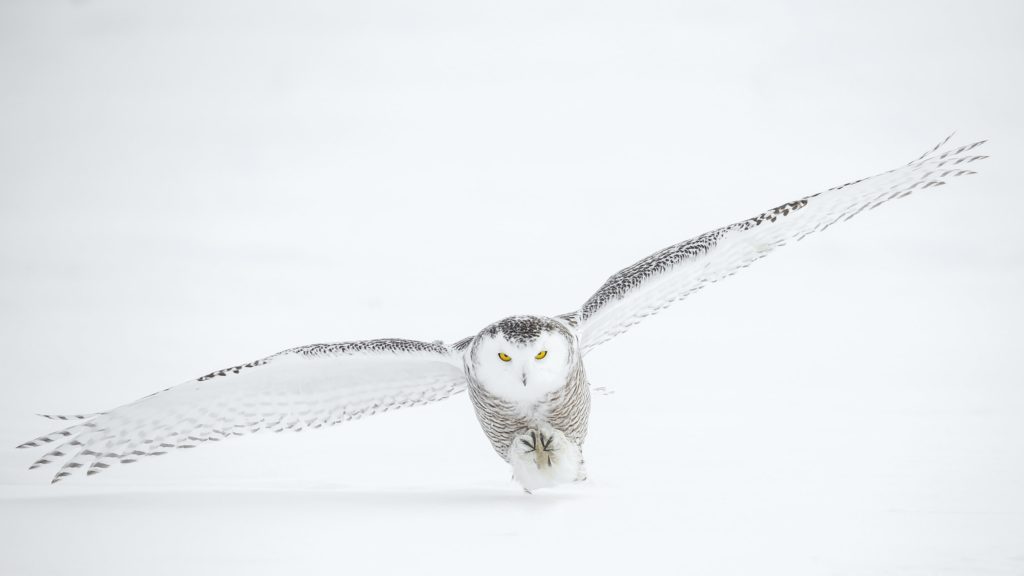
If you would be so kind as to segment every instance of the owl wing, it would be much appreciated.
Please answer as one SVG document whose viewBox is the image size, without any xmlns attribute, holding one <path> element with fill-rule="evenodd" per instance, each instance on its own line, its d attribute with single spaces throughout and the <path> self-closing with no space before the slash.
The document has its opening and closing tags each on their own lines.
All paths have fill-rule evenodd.
<svg viewBox="0 0 1024 576">
<path fill-rule="evenodd" d="M 562 317 L 578 326 L 583 354 L 627 330 L 641 320 L 710 284 L 732 275 L 789 242 L 799 240 L 889 201 L 944 184 L 950 178 L 975 173 L 965 168 L 968 164 L 987 157 L 978 155 L 976 150 L 985 141 L 959 146 L 951 146 L 949 137 L 917 159 L 901 167 L 867 178 L 848 183 L 777 207 L 746 220 L 717 229 L 661 250 L 616 273 L 575 312 Z"/>
<path fill-rule="evenodd" d="M 329 344 L 317 344 L 291 349 L 249 363 L 211 373 L 102 413 L 78 416 L 47 416 L 52 419 L 74 422 L 70 426 L 22 444 L 19 449 L 58 444 L 30 467 L 35 468 L 56 462 L 63 464 L 52 480 L 57 482 L 81 469 L 91 476 L 115 464 L 136 462 L 139 458 L 164 454 L 173 449 L 193 448 L 201 444 L 264 430 L 280 431 L 322 427 L 393 409 L 439 401 L 467 388 L 460 353 L 444 344 L 392 339 Z"/>
</svg>

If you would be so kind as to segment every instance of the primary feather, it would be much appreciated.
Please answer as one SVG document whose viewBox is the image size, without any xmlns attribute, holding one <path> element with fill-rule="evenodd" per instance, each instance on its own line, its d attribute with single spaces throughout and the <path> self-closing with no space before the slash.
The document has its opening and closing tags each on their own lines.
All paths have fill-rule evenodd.
<svg viewBox="0 0 1024 576">
<path fill-rule="evenodd" d="M 944 185 L 948 179 L 974 173 L 965 166 L 984 157 L 974 151 L 985 141 L 959 146 L 950 146 L 948 137 L 919 158 L 899 168 L 849 183 L 787 203 L 740 222 L 714 230 L 659 251 L 616 273 L 575 312 L 565 316 L 579 327 L 581 350 L 585 353 L 623 332 L 643 319 L 710 284 L 732 275 L 789 242 L 801 239 L 891 200 L 904 197 L 914 192 Z"/>
<path fill-rule="evenodd" d="M 78 420 L 76 424 L 22 444 L 19 449 L 60 443 L 32 465 L 31 469 L 57 462 L 63 462 L 53 478 L 55 483 L 82 469 L 92 476 L 118 463 L 132 463 L 138 459 L 263 430 L 281 431 L 323 427 L 389 410 L 442 400 L 467 388 L 460 355 L 443 344 L 392 339 L 330 344 L 317 344 L 287 350 L 269 357 L 227 369 L 220 370 L 100 414 L 55 418 Z"/>
</svg>

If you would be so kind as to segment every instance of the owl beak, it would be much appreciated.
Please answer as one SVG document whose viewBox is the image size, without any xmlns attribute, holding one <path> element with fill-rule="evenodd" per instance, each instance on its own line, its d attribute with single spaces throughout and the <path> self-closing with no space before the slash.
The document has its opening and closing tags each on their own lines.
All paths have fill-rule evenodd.
<svg viewBox="0 0 1024 576">
<path fill-rule="evenodd" d="M 527 384 L 527 380 L 525 372 L 524 372 L 522 376 L 522 380 L 524 388 Z"/>
</svg>

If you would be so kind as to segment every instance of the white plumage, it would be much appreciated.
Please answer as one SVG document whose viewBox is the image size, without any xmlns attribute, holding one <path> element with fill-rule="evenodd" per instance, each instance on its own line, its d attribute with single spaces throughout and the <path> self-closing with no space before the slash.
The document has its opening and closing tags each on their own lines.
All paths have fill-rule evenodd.
<svg viewBox="0 0 1024 576">
<path fill-rule="evenodd" d="M 399 340 L 383 340 L 344 345 L 315 345 L 288 350 L 251 363 L 208 374 L 104 413 L 85 416 L 54 416 L 50 418 L 83 420 L 67 428 L 20 445 L 25 448 L 56 442 L 60 443 L 32 465 L 32 469 L 70 456 L 55 475 L 55 482 L 82 468 L 92 475 L 117 463 L 130 463 L 146 456 L 161 455 L 173 449 L 193 448 L 203 443 L 264 430 L 282 431 L 317 428 L 397 408 L 434 402 L 466 389 L 461 359 L 444 346 Z"/>
<path fill-rule="evenodd" d="M 59 464 L 53 483 L 82 470 L 91 476 L 114 465 L 262 430 L 298 430 L 334 424 L 388 410 L 438 401 L 468 389 L 481 426 L 497 453 L 513 466 L 514 476 L 527 490 L 585 479 L 582 449 L 590 411 L 590 394 L 583 362 L 584 355 L 643 319 L 702 288 L 731 275 L 785 245 L 895 199 L 943 185 L 952 178 L 973 173 L 966 166 L 985 157 L 976 153 L 982 142 L 950 147 L 948 138 L 917 159 L 901 167 L 790 202 L 743 221 L 701 235 L 659 251 L 614 274 L 579 310 L 556 317 L 522 316 L 506 318 L 453 345 L 393 339 L 304 346 L 198 378 L 100 414 L 46 417 L 71 423 L 67 427 L 22 444 L 19 448 L 48 447 L 48 451 L 30 467 Z"/>
</svg>

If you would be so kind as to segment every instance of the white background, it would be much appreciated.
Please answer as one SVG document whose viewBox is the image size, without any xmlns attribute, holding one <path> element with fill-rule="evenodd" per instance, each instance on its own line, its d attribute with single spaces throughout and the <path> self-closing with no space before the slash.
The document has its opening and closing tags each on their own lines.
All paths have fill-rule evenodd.
<svg viewBox="0 0 1024 576">
<path fill-rule="evenodd" d="M 0 574 L 543 573 L 548 571 L 731 574 L 1024 574 L 1024 391 L 1020 368 L 1024 328 L 1024 201 L 1019 178 L 1024 132 L 1024 4 L 1005 2 L 535 3 L 96 1 L 3 0 L 0 17 Z M 391 336 L 455 341 L 508 314 L 559 314 L 579 306 L 610 273 L 657 249 L 798 197 L 910 161 L 954 129 L 961 141 L 989 138 L 978 174 L 897 202 L 784 250 L 728 281 L 690 298 L 587 356 L 590 378 L 617 393 L 596 398 L 587 450 L 591 482 L 526 496 L 479 431 L 466 397 L 317 432 L 248 437 L 49 486 L 49 473 L 25 469 L 39 454 L 12 447 L 54 426 L 32 414 L 101 411 L 201 374 L 305 343 Z"/>
</svg>

